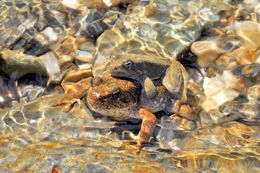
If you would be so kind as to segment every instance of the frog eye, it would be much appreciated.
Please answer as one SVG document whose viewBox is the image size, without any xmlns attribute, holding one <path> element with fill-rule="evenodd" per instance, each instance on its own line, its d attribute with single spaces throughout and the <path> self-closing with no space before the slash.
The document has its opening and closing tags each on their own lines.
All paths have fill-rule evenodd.
<svg viewBox="0 0 260 173">
<path fill-rule="evenodd" d="M 124 67 L 128 68 L 129 70 L 131 67 L 132 63 L 133 62 L 129 60 L 124 63 Z"/>
</svg>

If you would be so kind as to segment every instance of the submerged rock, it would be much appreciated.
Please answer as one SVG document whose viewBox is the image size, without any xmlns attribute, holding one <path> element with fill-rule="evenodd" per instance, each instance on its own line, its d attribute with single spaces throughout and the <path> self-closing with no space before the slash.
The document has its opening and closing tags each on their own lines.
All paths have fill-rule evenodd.
<svg viewBox="0 0 260 173">
<path fill-rule="evenodd" d="M 2 63 L 1 64 L 1 70 L 5 73 L 9 75 L 13 79 L 18 79 L 23 76 L 27 74 L 39 74 L 47 76 L 49 76 L 49 81 L 52 82 L 56 83 L 62 80 L 62 76 L 59 63 L 56 58 L 54 54 L 50 52 L 45 54 L 40 57 L 37 57 L 29 55 L 24 54 L 21 50 L 5 50 L 1 52 L 1 56 L 0 59 Z"/>
<path fill-rule="evenodd" d="M 205 95 L 206 96 L 205 100 L 202 104 L 203 109 L 207 111 L 211 110 L 212 109 L 216 109 L 222 104 L 228 101 L 230 101 L 237 97 L 240 93 L 235 90 L 238 80 L 235 76 L 233 76 L 231 72 L 227 71 L 224 71 L 222 75 L 218 75 L 215 77 L 209 78 L 205 77 L 204 80 L 203 86 Z"/>
<path fill-rule="evenodd" d="M 120 4 L 121 3 L 126 3 L 126 2 L 130 3 L 132 1 L 128 0 L 62 0 L 61 3 L 64 6 L 68 8 L 76 10 L 76 9 L 80 9 L 83 6 L 85 6 L 89 8 L 104 9 L 109 8 L 111 6 L 116 6 Z"/>
<path fill-rule="evenodd" d="M 55 32 L 60 36 L 65 32 L 66 24 L 66 13 L 60 8 L 59 1 L 57 0 L 49 2 L 50 1 L 44 1 L 36 0 L 32 2 L 16 1 L 16 3 L 9 2 L 4 0 L 0 2 L 1 10 L 1 16 L 0 25 L 1 23 L 0 32 L 0 50 L 3 50 L 5 48 L 19 49 L 23 48 L 27 49 L 28 53 L 34 54 L 34 55 L 43 53 L 43 52 L 47 51 L 51 43 L 46 40 L 38 34 L 42 31 L 42 34 L 48 37 L 51 32 L 43 31 L 44 29 L 48 27 Z"/>
<path fill-rule="evenodd" d="M 1 58 L 0 56 L 1 64 L 1 70 L 10 76 L 12 76 L 12 78 L 17 79 L 26 74 L 32 73 L 36 73 L 43 74 L 47 75 L 46 70 L 42 61 L 38 58 L 34 56 L 24 54 L 21 50 L 5 50 L 1 52 Z"/>
<path fill-rule="evenodd" d="M 244 22 L 239 22 L 235 23 L 235 26 L 234 26 L 238 35 L 244 39 L 244 46 L 252 48 L 255 48 L 260 47 L 260 41 L 257 39 L 260 35 L 260 24 L 256 22 L 250 21 L 242 21 Z"/>
<path fill-rule="evenodd" d="M 220 48 L 218 46 L 216 42 L 217 41 L 196 41 L 198 42 L 194 42 L 191 46 L 191 49 L 192 53 L 193 53 L 197 56 L 197 60 L 200 67 L 208 67 L 212 62 L 213 64 L 214 60 L 218 58 L 222 52 Z"/>
</svg>

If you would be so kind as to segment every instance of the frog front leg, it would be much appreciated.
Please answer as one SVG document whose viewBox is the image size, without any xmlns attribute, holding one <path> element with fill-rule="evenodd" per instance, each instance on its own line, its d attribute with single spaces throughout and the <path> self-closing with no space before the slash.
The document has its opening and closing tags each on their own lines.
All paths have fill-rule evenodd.
<svg viewBox="0 0 260 173">
<path fill-rule="evenodd" d="M 131 133 L 130 132 L 130 137 L 134 139 L 139 147 L 145 142 L 149 142 L 153 134 L 156 124 L 156 116 L 148 110 L 144 108 L 140 108 L 138 112 L 139 117 L 142 119 L 141 129 L 140 130 L 137 136 L 136 136 Z"/>
</svg>

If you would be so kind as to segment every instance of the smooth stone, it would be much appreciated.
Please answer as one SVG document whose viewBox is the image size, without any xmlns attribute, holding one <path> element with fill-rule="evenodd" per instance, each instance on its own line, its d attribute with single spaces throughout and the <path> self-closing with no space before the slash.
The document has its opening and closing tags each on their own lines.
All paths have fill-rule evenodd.
<svg viewBox="0 0 260 173">
<path fill-rule="evenodd" d="M 157 95 L 157 91 L 155 85 L 154 85 L 152 80 L 150 78 L 146 78 L 144 82 L 144 90 L 146 94 L 148 97 L 149 98 L 153 98 Z"/>
<path fill-rule="evenodd" d="M 205 76 L 203 85 L 204 91 L 206 98 L 202 104 L 203 109 L 207 111 L 214 109 L 216 109 L 222 104 L 228 101 L 230 101 L 237 97 L 240 93 L 235 90 L 238 80 L 230 71 L 224 71 L 222 75 L 215 75 L 217 76 L 210 78 L 206 77 Z"/>
<path fill-rule="evenodd" d="M 210 41 L 196 41 L 198 42 L 194 42 L 191 46 L 191 52 L 195 54 L 196 55 L 198 59 L 197 60 L 200 67 L 208 67 L 214 60 L 218 58 L 221 52 L 221 50 L 217 47 L 216 42 Z"/>
<path fill-rule="evenodd" d="M 50 42 L 54 42 L 57 41 L 59 36 L 57 32 L 56 33 L 52 27 L 48 27 L 46 28 L 41 32 L 48 38 L 48 39 Z"/>
<path fill-rule="evenodd" d="M 54 54 L 55 53 L 49 52 L 45 54 L 40 57 L 40 58 L 42 61 L 44 65 L 49 76 L 49 81 L 56 83 L 61 81 L 62 77 L 61 72 L 60 65 Z"/>
<path fill-rule="evenodd" d="M 244 22 L 239 22 L 235 23 L 235 28 L 238 35 L 243 38 L 245 42 L 244 45 L 245 47 L 254 48 L 260 47 L 260 38 L 259 40 L 260 34 L 260 24 L 257 23 L 252 21 L 242 21 Z"/>
</svg>

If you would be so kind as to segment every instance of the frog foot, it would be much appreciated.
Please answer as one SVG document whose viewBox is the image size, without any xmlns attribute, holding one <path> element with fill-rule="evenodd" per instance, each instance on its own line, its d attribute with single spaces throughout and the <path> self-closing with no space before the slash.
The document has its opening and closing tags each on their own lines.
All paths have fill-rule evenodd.
<svg viewBox="0 0 260 173">
<path fill-rule="evenodd" d="M 64 95 L 64 96 L 55 103 L 51 105 L 55 107 L 60 106 L 61 106 L 63 111 L 65 112 L 69 112 L 74 104 L 77 103 L 78 103 L 79 107 L 84 110 L 88 110 L 88 109 L 83 101 L 78 98 L 76 98 L 69 96 L 65 94 Z"/>
<path fill-rule="evenodd" d="M 67 95 L 73 98 L 82 98 L 86 93 L 92 84 L 92 80 L 91 71 L 87 70 L 77 70 L 71 72 L 66 76 L 65 77 L 62 82 L 61 85 Z"/>
<path fill-rule="evenodd" d="M 140 118 L 142 118 L 142 121 L 141 128 L 138 135 L 137 136 L 132 133 L 129 134 L 132 139 L 134 139 L 139 147 L 145 142 L 149 142 L 153 134 L 154 128 L 155 130 L 156 122 L 156 116 L 148 110 L 144 108 L 140 108 L 138 113 Z"/>
</svg>

